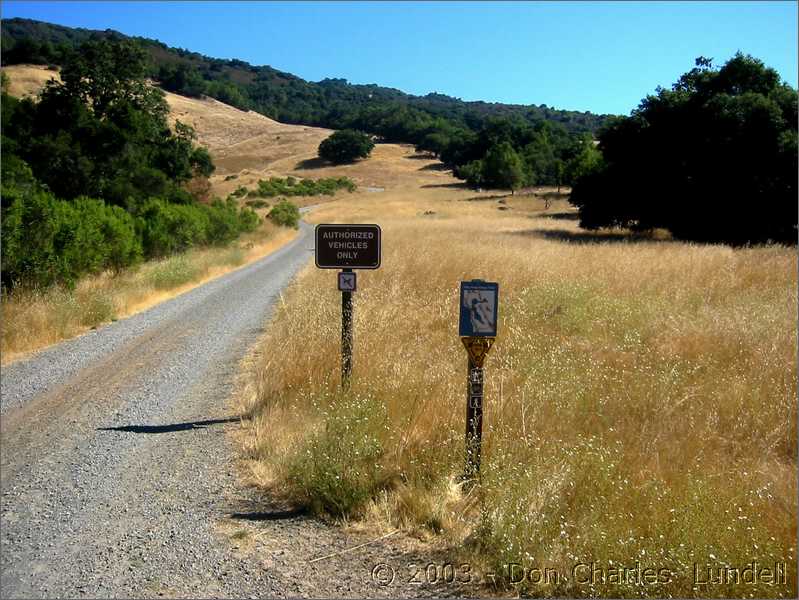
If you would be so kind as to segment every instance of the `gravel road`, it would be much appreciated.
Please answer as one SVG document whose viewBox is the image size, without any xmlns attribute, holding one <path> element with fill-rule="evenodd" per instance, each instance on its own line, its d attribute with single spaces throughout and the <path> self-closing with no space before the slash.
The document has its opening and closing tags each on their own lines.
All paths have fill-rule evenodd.
<svg viewBox="0 0 799 600">
<path fill-rule="evenodd" d="M 276 298 L 312 255 L 312 227 L 304 223 L 296 240 L 269 256 L 132 317 L 101 328 L 2 368 L 0 411 L 0 596 L 4 598 L 57 597 L 353 597 L 455 595 L 465 592 L 460 586 L 411 584 L 418 566 L 437 558 L 417 555 L 408 541 L 398 535 L 312 563 L 313 559 L 344 551 L 370 540 L 299 514 L 278 511 L 254 490 L 241 488 L 237 481 L 229 432 L 240 425 L 228 402 L 239 362 L 262 331 Z"/>
</svg>

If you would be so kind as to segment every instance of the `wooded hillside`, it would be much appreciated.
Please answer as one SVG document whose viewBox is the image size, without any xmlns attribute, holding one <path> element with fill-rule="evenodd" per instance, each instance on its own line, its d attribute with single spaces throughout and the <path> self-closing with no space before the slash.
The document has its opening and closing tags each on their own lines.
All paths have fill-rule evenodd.
<svg viewBox="0 0 799 600">
<path fill-rule="evenodd" d="M 276 120 L 339 129 L 356 126 L 394 141 L 419 143 L 434 119 L 443 119 L 458 127 L 478 131 L 489 117 L 517 117 L 533 124 L 548 121 L 563 124 L 570 133 L 595 133 L 608 117 L 587 112 L 558 110 L 544 105 L 517 105 L 483 102 L 468 102 L 438 93 L 416 96 L 391 88 L 374 85 L 353 85 L 342 79 L 325 79 L 319 82 L 310 82 L 268 66 L 255 66 L 243 61 L 216 59 L 183 49 L 170 47 L 156 40 L 130 37 L 112 30 L 99 31 L 67 27 L 32 20 L 16 18 L 2 21 L 2 51 L 4 64 L 32 63 L 61 65 L 68 50 L 89 39 L 133 39 L 146 50 L 149 58 L 149 75 L 159 80 L 164 89 L 189 96 L 204 94 L 243 109 L 254 110 Z M 391 123 L 387 123 L 389 115 L 395 116 Z"/>
</svg>

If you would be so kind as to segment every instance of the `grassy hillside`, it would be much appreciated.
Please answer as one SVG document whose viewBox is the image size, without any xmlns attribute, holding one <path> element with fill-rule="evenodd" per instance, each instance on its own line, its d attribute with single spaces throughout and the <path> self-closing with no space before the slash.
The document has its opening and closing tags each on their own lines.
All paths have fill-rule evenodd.
<svg viewBox="0 0 799 600">
<path fill-rule="evenodd" d="M 517 105 L 483 102 L 466 102 L 445 95 L 434 93 L 423 96 L 414 96 L 395 89 L 374 85 L 353 85 L 342 79 L 326 79 L 319 82 L 310 82 L 268 66 L 254 66 L 243 61 L 216 59 L 183 49 L 172 48 L 154 39 L 135 38 L 147 51 L 151 61 L 151 76 L 162 78 L 165 89 L 190 95 L 204 93 L 237 107 L 255 110 L 271 118 L 286 122 L 341 128 L 343 118 L 359 111 L 401 107 L 414 110 L 431 118 L 443 118 L 462 127 L 478 130 L 487 118 L 500 116 L 519 118 L 531 123 L 547 121 L 563 124 L 571 133 L 594 132 L 605 122 L 607 115 L 597 115 L 587 112 L 557 110 L 543 105 Z M 65 51 L 91 38 L 127 38 L 123 34 L 111 30 L 95 31 L 17 18 L 2 21 L 3 64 L 30 63 L 46 63 L 59 64 Z M 416 142 L 410 139 L 397 139 L 392 141 Z"/>
</svg>

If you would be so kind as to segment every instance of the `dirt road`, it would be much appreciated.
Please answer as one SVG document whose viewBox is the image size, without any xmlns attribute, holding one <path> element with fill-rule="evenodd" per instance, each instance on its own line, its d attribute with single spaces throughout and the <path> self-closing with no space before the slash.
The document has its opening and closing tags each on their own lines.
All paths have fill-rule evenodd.
<svg viewBox="0 0 799 600">
<path fill-rule="evenodd" d="M 306 516 L 271 512 L 265 500 L 238 485 L 227 431 L 240 425 L 228 402 L 238 362 L 256 339 L 280 293 L 312 255 L 312 228 L 304 223 L 300 235 L 292 243 L 270 256 L 137 315 L 53 347 L 3 369 L 0 460 L 1 520 L 0 597 L 217 597 L 356 596 L 442 594 L 442 590 L 375 585 L 370 575 L 374 565 L 403 556 L 391 540 L 312 564 L 311 559 L 344 550 L 363 541 Z"/>
</svg>

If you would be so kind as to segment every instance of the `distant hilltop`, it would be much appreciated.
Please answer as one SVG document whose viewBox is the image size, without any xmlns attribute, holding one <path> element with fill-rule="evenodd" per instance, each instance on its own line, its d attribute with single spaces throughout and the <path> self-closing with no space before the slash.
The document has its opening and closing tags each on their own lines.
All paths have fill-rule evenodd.
<svg viewBox="0 0 799 600">
<path fill-rule="evenodd" d="M 29 19 L 13 18 L 1 22 L 3 65 L 23 63 L 61 65 L 70 51 L 85 41 L 98 38 L 135 40 L 146 51 L 150 59 L 150 76 L 159 81 L 164 89 L 188 96 L 209 96 L 244 110 L 253 110 L 280 122 L 333 128 L 356 127 L 380 135 L 389 141 L 414 142 L 413 130 L 430 129 L 430 123 L 442 120 L 455 127 L 477 131 L 493 116 L 522 120 L 532 124 L 547 122 L 560 124 L 570 133 L 595 133 L 610 116 L 576 111 L 557 110 L 544 105 L 521 105 L 476 101 L 468 102 L 435 92 L 422 96 L 411 95 L 396 89 L 374 85 L 354 85 L 341 78 L 328 78 L 318 82 L 311 82 L 268 66 L 254 66 L 244 61 L 216 59 L 183 49 L 170 47 L 157 40 L 129 36 L 110 29 L 103 31 L 68 27 Z"/>
</svg>

